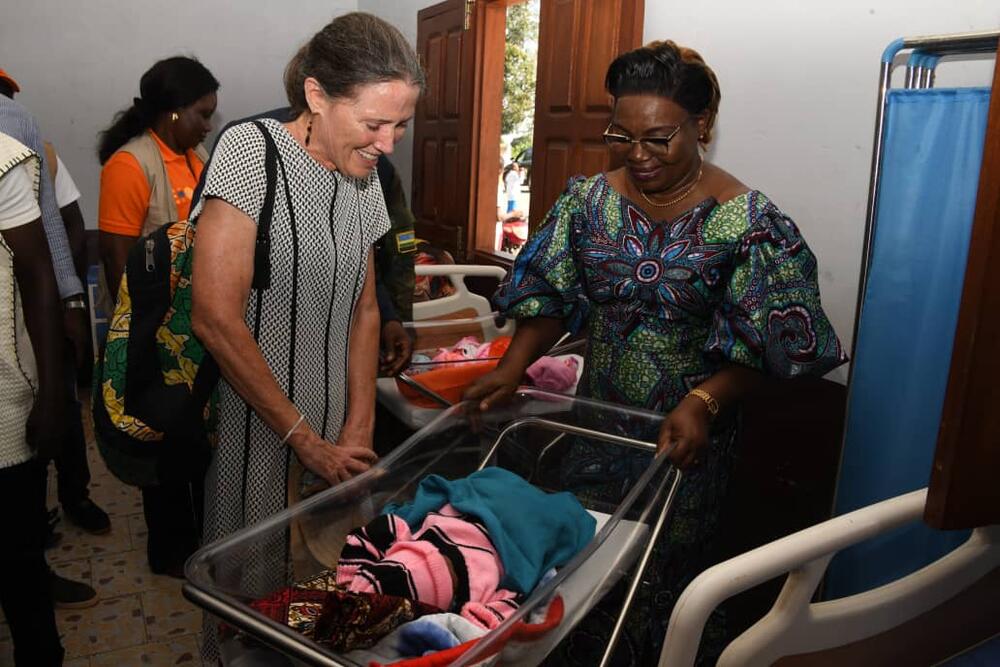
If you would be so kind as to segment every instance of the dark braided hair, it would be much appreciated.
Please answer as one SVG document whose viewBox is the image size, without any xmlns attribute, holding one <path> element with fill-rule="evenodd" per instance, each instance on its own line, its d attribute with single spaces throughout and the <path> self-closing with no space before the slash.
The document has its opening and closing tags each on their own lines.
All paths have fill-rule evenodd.
<svg viewBox="0 0 1000 667">
<path fill-rule="evenodd" d="M 654 94 L 670 99 L 693 115 L 706 114 L 705 132 L 698 139 L 703 144 L 708 144 L 718 110 L 721 94 L 716 75 L 696 50 L 680 46 L 669 40 L 651 42 L 644 46 L 623 54 L 614 60 L 609 67 L 605 81 L 606 90 L 616 99 L 626 95 Z"/>
<path fill-rule="evenodd" d="M 112 125 L 101 133 L 98 148 L 99 161 L 103 165 L 122 146 L 154 125 L 160 114 L 189 106 L 205 96 L 218 90 L 219 83 L 207 68 L 194 58 L 176 56 L 159 61 L 143 74 L 140 83 L 140 97 L 134 98 L 132 106 L 116 114 Z"/>
</svg>

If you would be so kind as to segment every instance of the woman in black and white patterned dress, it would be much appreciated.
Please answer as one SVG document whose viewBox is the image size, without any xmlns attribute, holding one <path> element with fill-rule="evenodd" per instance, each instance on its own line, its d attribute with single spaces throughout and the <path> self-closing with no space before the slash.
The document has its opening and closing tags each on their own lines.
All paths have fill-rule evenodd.
<svg viewBox="0 0 1000 667">
<path fill-rule="evenodd" d="M 299 490 L 289 488 L 296 468 L 332 485 L 367 470 L 374 459 L 372 436 L 379 328 L 372 264 L 372 245 L 390 226 L 375 169 L 378 155 L 391 153 L 413 114 L 424 78 L 415 53 L 398 30 L 370 14 L 354 13 L 339 17 L 314 36 L 288 64 L 284 84 L 296 118 L 293 122 L 262 121 L 278 149 L 277 183 L 270 233 L 270 285 L 265 291 L 252 290 L 256 226 L 265 198 L 265 139 L 252 122 L 234 126 L 222 134 L 208 169 L 203 195 L 191 215 L 198 220 L 193 276 L 193 328 L 222 369 L 219 445 L 206 481 L 205 542 L 213 541 L 283 509 Z M 284 564 L 287 546 L 247 567 L 258 572 Z M 279 584 L 285 571 L 271 573 Z"/>
</svg>

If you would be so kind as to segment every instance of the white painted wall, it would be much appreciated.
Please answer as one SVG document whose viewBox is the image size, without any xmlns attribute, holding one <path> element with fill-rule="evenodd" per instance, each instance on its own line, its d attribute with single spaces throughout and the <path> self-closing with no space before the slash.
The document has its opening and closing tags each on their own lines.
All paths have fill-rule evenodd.
<svg viewBox="0 0 1000 667">
<path fill-rule="evenodd" d="M 824 304 L 846 345 L 852 329 L 870 161 L 878 62 L 884 46 L 896 37 L 1000 27 L 1000 7 L 995 0 L 841 0 L 824 2 L 797 0 L 705 0 L 695 3 L 672 0 L 646 0 L 645 39 L 669 38 L 698 49 L 720 77 L 723 95 L 718 131 L 709 157 L 756 189 L 766 192 L 797 221 L 819 258 Z M 83 193 L 83 208 L 90 226 L 95 226 L 99 173 L 95 155 L 96 135 L 137 93 L 139 77 L 156 59 L 178 53 L 197 55 L 221 80 L 219 124 L 285 103 L 280 74 L 296 48 L 334 15 L 354 9 L 371 12 L 395 24 L 412 43 L 416 39 L 416 13 L 437 0 L 302 0 L 286 7 L 263 0 L 176 0 L 169 4 L 141 1 L 103 0 L 79 6 L 58 0 L 9 0 L 0 25 L 0 62 L 24 87 L 18 99 L 35 113 L 47 137 L 54 141 Z M 988 84 L 993 64 L 983 59 L 972 63 L 941 63 L 938 86 Z M 412 167 L 412 129 L 397 146 L 393 159 L 409 195 Z"/>
<path fill-rule="evenodd" d="M 417 21 L 417 11 L 436 4 L 441 0 L 358 0 L 358 10 L 371 13 L 396 26 L 412 45 L 416 45 Z M 409 203 L 411 194 L 413 142 L 413 130 L 411 126 L 395 148 L 390 160 L 397 169 Z"/>
<path fill-rule="evenodd" d="M 1000 4 L 993 0 L 962 0 L 946 3 L 935 0 L 840 0 L 823 2 L 796 0 L 702 0 L 696 3 L 673 0 L 646 0 L 645 41 L 668 38 L 698 50 L 718 75 L 722 92 L 718 129 L 709 158 L 751 186 L 766 193 L 797 222 L 820 262 L 822 301 L 843 342 L 849 347 L 853 324 L 870 167 L 879 62 L 882 50 L 897 37 L 1000 28 Z M 941 62 L 936 85 L 990 85 L 993 59 L 959 63 Z M 895 81 L 901 81 L 902 69 L 897 69 Z M 845 380 L 843 369 L 835 378 Z"/>
<path fill-rule="evenodd" d="M 82 193 L 81 205 L 89 228 L 96 227 L 100 168 L 96 156 L 97 134 L 110 124 L 115 113 L 137 97 L 140 75 L 160 58 L 178 54 L 195 56 L 207 66 L 221 83 L 217 128 L 228 121 L 286 104 L 281 73 L 298 47 L 338 14 L 357 9 L 357 0 L 297 0 L 293 4 L 260 0 L 172 0 L 166 3 L 149 0 L 103 0 L 81 3 L 58 0 L 5 0 L 0 27 L 0 65 L 18 81 L 23 91 L 15 98 L 34 113 L 46 138 L 54 143 Z"/>
<path fill-rule="evenodd" d="M 715 141 L 708 157 L 775 200 L 798 223 L 820 261 L 823 303 L 844 343 L 849 346 L 852 331 L 870 166 L 879 57 L 887 44 L 896 37 L 1000 28 L 1000 5 L 994 0 L 958 0 L 950 4 L 934 0 L 830 0 L 825 2 L 798 0 L 645 0 L 644 41 L 669 38 L 699 50 L 720 78 L 723 96 Z M 436 3 L 428 0 L 359 0 L 359 9 L 375 13 L 395 24 L 411 39 L 416 40 L 416 11 Z M 937 85 L 989 85 L 993 60 L 984 58 L 970 62 L 940 64 Z M 396 164 L 408 189 L 413 136 L 407 136 L 397 148 Z M 843 368 L 831 377 L 843 381 L 847 374 Z"/>
</svg>

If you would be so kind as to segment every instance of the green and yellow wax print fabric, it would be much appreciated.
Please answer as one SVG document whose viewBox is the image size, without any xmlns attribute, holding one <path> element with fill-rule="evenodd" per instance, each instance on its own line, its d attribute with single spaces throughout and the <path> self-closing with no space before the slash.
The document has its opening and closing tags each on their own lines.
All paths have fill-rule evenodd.
<svg viewBox="0 0 1000 667">
<path fill-rule="evenodd" d="M 522 250 L 495 299 L 501 311 L 518 320 L 542 315 L 562 318 L 572 332 L 587 328 L 589 347 L 580 393 L 609 401 L 660 411 L 671 410 L 687 393 L 730 361 L 776 376 L 822 375 L 847 359 L 820 302 L 817 263 L 794 223 L 760 192 L 752 191 L 720 204 L 710 197 L 670 222 L 652 220 L 636 205 L 613 189 L 603 174 L 587 179 L 575 179 Z"/>
<path fill-rule="evenodd" d="M 156 331 L 156 348 L 166 385 L 186 384 L 191 392 L 198 369 L 205 359 L 205 349 L 193 334 L 190 320 L 192 295 L 191 272 L 193 257 L 194 226 L 185 220 L 171 224 L 166 230 L 170 246 L 171 263 L 169 280 L 171 304 L 161 324 Z M 132 313 L 132 306 L 127 277 L 124 273 L 107 335 L 101 388 L 108 416 L 117 428 L 133 438 L 145 441 L 161 441 L 164 434 L 126 412 L 125 397 L 128 362 L 128 347 Z M 204 416 L 210 432 L 214 432 L 217 416 L 217 396 L 214 390 L 204 409 Z"/>
</svg>

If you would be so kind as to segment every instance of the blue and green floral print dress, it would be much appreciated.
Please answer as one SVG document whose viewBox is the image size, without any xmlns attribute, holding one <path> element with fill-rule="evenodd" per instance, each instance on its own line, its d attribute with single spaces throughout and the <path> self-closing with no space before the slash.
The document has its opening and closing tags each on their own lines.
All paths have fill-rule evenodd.
<svg viewBox="0 0 1000 667">
<path fill-rule="evenodd" d="M 817 278 L 817 262 L 794 223 L 763 194 L 755 190 L 721 203 L 710 197 L 672 220 L 652 220 L 641 208 L 611 187 L 604 173 L 587 179 L 574 178 L 521 252 L 495 299 L 502 313 L 519 320 L 540 316 L 561 318 L 571 332 L 586 331 L 588 347 L 579 395 L 662 412 L 672 410 L 686 394 L 727 364 L 740 364 L 780 378 L 823 374 L 846 361 L 844 352 L 821 306 Z M 732 420 L 713 424 L 710 444 L 697 466 L 685 473 L 666 537 L 656 549 L 645 586 L 633 609 L 619 653 L 625 664 L 655 664 L 673 604 L 690 580 L 711 563 L 710 551 L 732 463 L 737 424 Z M 577 442 L 563 462 L 562 477 L 580 496 L 617 504 L 651 460 L 647 452 L 613 457 L 592 443 Z M 612 625 L 602 604 L 560 647 L 559 663 L 590 664 Z M 631 434 L 653 440 L 657 434 Z"/>
</svg>

